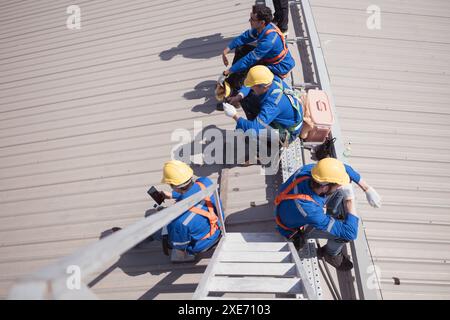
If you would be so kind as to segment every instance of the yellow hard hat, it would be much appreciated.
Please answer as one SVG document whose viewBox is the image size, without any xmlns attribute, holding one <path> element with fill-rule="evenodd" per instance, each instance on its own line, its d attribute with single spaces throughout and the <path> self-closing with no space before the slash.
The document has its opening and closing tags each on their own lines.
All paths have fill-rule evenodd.
<svg viewBox="0 0 450 320">
<path fill-rule="evenodd" d="M 163 169 L 163 177 L 161 182 L 164 183 L 173 185 L 177 186 L 182 185 L 189 181 L 193 176 L 193 170 L 188 165 L 183 162 L 176 160 L 172 160 L 165 163 Z"/>
<path fill-rule="evenodd" d="M 346 171 L 344 164 L 340 161 L 334 158 L 324 158 L 315 165 L 311 171 L 314 180 L 320 183 L 335 183 L 341 185 L 345 185 L 350 183 L 350 179 Z"/>
<path fill-rule="evenodd" d="M 215 96 L 218 101 L 223 101 L 225 97 L 226 98 L 229 97 L 231 93 L 231 88 L 229 84 L 225 81 L 224 80 L 224 85 L 222 86 L 218 83 L 215 90 Z"/>
<path fill-rule="evenodd" d="M 269 84 L 273 82 L 274 76 L 272 72 L 265 66 L 261 65 L 256 65 L 249 70 L 246 77 L 244 84 L 247 87 L 251 87 L 255 85 L 264 84 Z"/>
</svg>

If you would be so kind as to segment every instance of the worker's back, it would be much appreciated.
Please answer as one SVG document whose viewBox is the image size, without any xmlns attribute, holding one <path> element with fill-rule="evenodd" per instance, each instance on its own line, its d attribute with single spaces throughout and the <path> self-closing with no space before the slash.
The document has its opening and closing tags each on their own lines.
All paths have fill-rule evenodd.
<svg viewBox="0 0 450 320">
<path fill-rule="evenodd" d="M 176 249 L 182 250 L 192 254 L 200 252 L 210 247 L 214 243 L 215 243 L 220 235 L 220 229 L 217 229 L 212 236 L 202 239 L 210 232 L 211 228 L 210 222 L 207 217 L 187 211 L 169 224 L 167 228 L 171 245 Z M 172 196 L 177 201 L 181 201 L 202 190 L 201 189 L 200 183 L 207 187 L 214 183 L 207 177 L 199 177 L 196 181 L 185 193 L 181 194 L 173 192 Z M 217 198 L 216 200 L 213 194 L 210 198 L 214 208 L 214 212 L 218 215 L 217 206 Z M 196 206 L 208 212 L 208 208 L 204 200 Z"/>
</svg>

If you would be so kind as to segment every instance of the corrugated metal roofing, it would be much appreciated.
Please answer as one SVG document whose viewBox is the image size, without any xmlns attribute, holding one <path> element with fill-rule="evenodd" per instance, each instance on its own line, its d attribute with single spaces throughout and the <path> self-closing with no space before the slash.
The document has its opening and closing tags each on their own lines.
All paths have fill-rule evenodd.
<svg viewBox="0 0 450 320">
<path fill-rule="evenodd" d="M 358 194 L 358 208 L 363 218 L 370 248 L 375 264 L 381 271 L 381 290 L 384 299 L 450 299 L 450 199 L 449 195 L 450 143 L 450 113 L 447 106 L 450 95 L 448 89 L 450 82 L 450 3 L 446 1 L 420 1 L 416 0 L 390 1 L 343 0 L 339 1 L 311 0 L 314 15 L 320 36 L 338 112 L 344 143 L 351 142 L 350 163 L 362 173 L 363 177 L 379 191 L 383 198 L 383 206 L 380 210 L 369 207 L 362 192 Z M 381 30 L 369 30 L 365 24 L 371 13 L 365 10 L 374 3 L 381 8 Z M 400 279 L 400 285 L 394 285 L 394 277 Z"/>
<path fill-rule="evenodd" d="M 176 142 L 171 142 L 171 132 L 178 127 L 193 132 L 194 120 L 203 121 L 203 127 L 214 125 L 224 129 L 233 125 L 221 112 L 216 112 L 213 91 L 217 75 L 223 70 L 220 54 L 230 38 L 246 28 L 251 1 L 218 2 L 213 0 L 191 1 L 90 1 L 77 1 L 81 9 L 81 30 L 66 29 L 67 9 L 72 1 L 4 2 L 0 3 L 0 159 L 1 188 L 0 193 L 0 297 L 6 297 L 8 289 L 15 280 L 97 239 L 113 226 L 125 226 L 143 217 L 152 204 L 146 193 L 150 185 L 160 186 L 161 169 Z M 207 257 L 191 267 L 171 265 L 157 243 L 129 251 L 100 279 L 95 280 L 94 291 L 102 298 L 190 298 L 207 263 Z M 219 167 L 195 167 L 196 174 L 217 178 Z"/>
<path fill-rule="evenodd" d="M 68 1 L 0 2 L 0 189 L 0 297 L 4 298 L 14 280 L 97 239 L 112 226 L 125 226 L 143 217 L 151 205 L 145 193 L 149 185 L 159 186 L 160 169 L 174 146 L 169 137 L 175 128 L 193 130 L 194 120 L 222 128 L 232 128 L 232 123 L 221 113 L 214 111 L 213 85 L 222 66 L 219 54 L 229 39 L 247 28 L 248 12 L 253 1 L 133 1 L 98 1 L 79 1 L 82 19 L 82 30 L 67 30 L 66 25 Z M 449 28 L 450 5 L 443 1 L 379 1 L 382 11 L 382 30 L 372 31 L 365 28 L 369 1 L 346 0 L 330 2 L 314 0 L 312 4 L 325 53 L 344 138 L 352 143 L 351 162 L 384 197 L 384 207 L 378 210 L 371 209 L 360 194 L 359 208 L 364 219 L 371 251 L 381 271 L 383 298 L 449 298 L 450 274 L 448 265 L 449 237 L 448 163 L 448 133 L 449 114 L 446 110 L 448 75 Z M 191 267 L 171 265 L 155 242 L 130 251 L 94 282 L 94 291 L 102 298 L 156 299 L 161 298 L 190 299 L 208 261 L 208 255 Z M 251 177 L 239 186 L 230 178 L 230 190 L 241 186 L 247 192 L 243 201 L 230 201 L 230 214 L 249 207 L 248 198 L 256 199 L 259 205 L 270 201 L 272 188 L 262 189 L 268 181 L 253 180 L 256 175 L 251 168 L 233 169 Z M 195 167 L 196 174 L 218 178 L 221 166 Z M 261 214 L 261 222 L 255 228 L 267 231 L 270 205 Z M 393 286 L 392 276 L 400 278 L 400 286 Z M 251 210 L 245 218 L 256 216 Z"/>
</svg>

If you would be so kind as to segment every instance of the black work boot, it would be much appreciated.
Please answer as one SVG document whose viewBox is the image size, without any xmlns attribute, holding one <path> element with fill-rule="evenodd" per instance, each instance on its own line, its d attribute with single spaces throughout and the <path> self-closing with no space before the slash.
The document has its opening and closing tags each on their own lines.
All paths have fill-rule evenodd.
<svg viewBox="0 0 450 320">
<path fill-rule="evenodd" d="M 297 251 L 301 250 L 304 246 L 306 242 L 304 236 L 302 232 L 298 232 L 291 238 L 294 245 Z"/>
<path fill-rule="evenodd" d="M 302 250 L 305 245 L 305 239 L 302 234 L 301 235 L 299 231 L 293 238 L 292 236 L 292 242 L 294 245 L 295 249 L 297 249 L 297 251 Z"/>
<path fill-rule="evenodd" d="M 330 255 L 326 252 L 326 247 L 322 247 L 317 250 L 317 257 L 322 258 L 328 263 L 334 267 L 338 270 L 343 271 L 348 271 L 352 269 L 353 268 L 353 264 L 350 260 L 349 256 L 341 251 L 338 255 L 334 256 Z"/>
</svg>

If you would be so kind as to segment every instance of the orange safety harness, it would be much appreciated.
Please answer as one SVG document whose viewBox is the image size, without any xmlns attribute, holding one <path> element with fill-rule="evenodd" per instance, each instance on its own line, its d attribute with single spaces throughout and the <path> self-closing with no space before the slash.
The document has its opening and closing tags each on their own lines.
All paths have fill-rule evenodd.
<svg viewBox="0 0 450 320">
<path fill-rule="evenodd" d="M 271 23 L 274 28 L 275 29 L 270 29 L 265 32 L 265 35 L 275 32 L 279 35 L 283 44 L 283 50 L 276 56 L 272 58 L 266 59 L 260 61 L 266 64 L 277 64 L 281 62 L 285 57 L 288 52 L 288 48 L 286 44 L 284 36 L 277 26 Z"/>
<path fill-rule="evenodd" d="M 287 194 L 299 184 L 306 180 L 311 178 L 308 176 L 303 176 L 296 179 L 289 184 L 286 189 L 281 192 L 274 200 L 275 206 L 278 206 L 282 201 L 289 200 L 296 200 L 296 199 L 314 202 L 314 203 L 318 204 L 311 196 L 304 194 Z M 277 212 L 276 217 L 276 222 L 278 226 L 287 231 L 295 233 L 299 231 L 299 228 L 295 228 L 290 228 L 283 224 Z"/>
<path fill-rule="evenodd" d="M 204 236 L 201 240 L 203 240 L 210 237 L 215 234 L 215 233 L 219 227 L 217 221 L 218 223 L 218 218 L 214 211 L 214 207 L 209 196 L 204 199 L 205 203 L 208 208 L 208 211 L 205 210 L 195 206 L 189 209 L 189 211 L 202 216 L 208 219 L 210 225 L 210 229 L 209 233 Z M 206 188 L 204 184 L 198 181 L 194 182 L 199 185 L 201 189 L 202 190 L 207 189 Z"/>
</svg>

